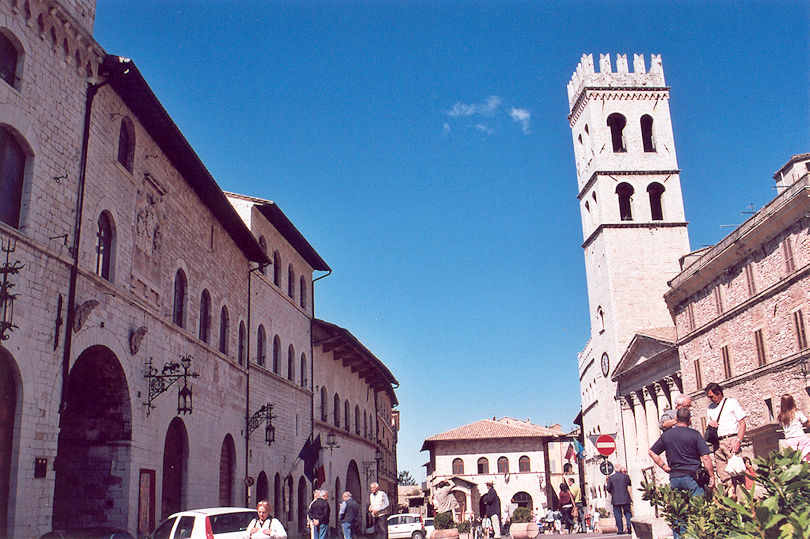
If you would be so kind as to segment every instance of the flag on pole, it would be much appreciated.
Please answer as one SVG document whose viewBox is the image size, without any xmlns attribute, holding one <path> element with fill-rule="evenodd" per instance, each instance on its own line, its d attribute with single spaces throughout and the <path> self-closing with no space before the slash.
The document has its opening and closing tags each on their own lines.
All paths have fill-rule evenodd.
<svg viewBox="0 0 810 539">
<path fill-rule="evenodd" d="M 325 476 L 321 454 L 320 434 L 314 438 L 310 435 L 298 455 L 298 458 L 302 460 L 304 464 L 304 474 L 307 479 L 313 483 L 313 488 L 316 488 L 325 481 Z"/>
<path fill-rule="evenodd" d="M 573 443 L 576 451 L 576 456 L 579 458 L 585 458 L 584 448 L 579 441 L 580 440 L 574 439 Z"/>
<path fill-rule="evenodd" d="M 324 461 L 323 463 L 320 433 L 313 442 L 313 446 L 315 447 L 316 455 L 314 467 L 314 475 L 313 488 L 318 488 L 325 483 L 326 479 Z"/>
<path fill-rule="evenodd" d="M 572 443 L 569 443 L 566 453 L 564 458 L 567 460 L 576 462 L 576 451 L 575 453 L 574 447 Z"/>
</svg>

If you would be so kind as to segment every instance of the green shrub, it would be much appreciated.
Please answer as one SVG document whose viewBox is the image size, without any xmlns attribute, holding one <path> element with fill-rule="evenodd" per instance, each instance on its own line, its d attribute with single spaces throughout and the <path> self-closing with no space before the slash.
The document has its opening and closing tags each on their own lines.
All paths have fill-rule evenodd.
<svg viewBox="0 0 810 539">
<path fill-rule="evenodd" d="M 532 513 L 530 509 L 523 507 L 519 507 L 514 510 L 512 517 L 512 523 L 527 523 L 532 521 Z"/>
<path fill-rule="evenodd" d="M 446 529 L 450 529 L 454 527 L 454 524 L 451 512 L 446 512 L 437 514 L 434 519 L 434 525 L 435 529 L 441 530 Z"/>
<path fill-rule="evenodd" d="M 456 527 L 460 533 L 469 533 L 471 528 L 471 525 L 469 520 L 461 522 L 455 524 Z"/>
<path fill-rule="evenodd" d="M 707 497 L 699 496 L 691 497 L 684 491 L 672 489 L 667 485 L 658 487 L 642 481 L 643 498 L 663 511 L 663 516 L 671 526 L 680 526 L 683 536 L 704 539 L 726 538 L 737 539 L 756 537 L 766 539 L 810 539 L 810 463 L 801 460 L 801 453 L 788 448 L 781 452 L 775 451 L 766 457 L 756 459 L 757 472 L 756 483 L 763 491 L 765 495 L 755 498 L 753 492 L 743 489 L 742 499 L 735 501 L 725 495 L 719 487 Z"/>
</svg>

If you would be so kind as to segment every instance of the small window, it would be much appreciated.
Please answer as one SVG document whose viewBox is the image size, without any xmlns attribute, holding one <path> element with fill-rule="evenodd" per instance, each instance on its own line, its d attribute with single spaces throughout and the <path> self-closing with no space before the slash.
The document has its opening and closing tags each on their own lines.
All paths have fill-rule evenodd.
<svg viewBox="0 0 810 539">
<path fill-rule="evenodd" d="M 616 193 L 618 197 L 620 219 L 623 221 L 633 221 L 632 212 L 632 196 L 634 193 L 634 189 L 630 184 L 623 182 L 618 185 L 616 189 Z"/>
<path fill-rule="evenodd" d="M 228 344 L 230 327 L 229 314 L 227 307 L 223 306 L 221 310 L 220 323 L 219 346 L 219 351 L 222 353 L 227 355 L 228 351 Z"/>
<path fill-rule="evenodd" d="M 455 475 L 464 475 L 464 461 L 460 458 L 455 458 L 452 463 L 452 473 Z"/>
<path fill-rule="evenodd" d="M 210 337 L 211 315 L 211 301 L 209 292 L 207 290 L 203 290 L 201 297 L 200 304 L 199 333 L 199 339 L 206 343 L 209 343 Z"/>
<path fill-rule="evenodd" d="M 756 285 L 754 273 L 753 263 L 748 263 L 745 267 L 744 271 L 746 280 L 747 288 L 748 293 L 749 297 L 756 294 Z"/>
<path fill-rule="evenodd" d="M 804 350 L 808 347 L 802 310 L 801 309 L 794 312 L 793 315 L 798 347 L 800 351 Z"/>
<path fill-rule="evenodd" d="M 519 462 L 519 472 L 531 472 L 530 459 L 529 457 L 524 455 L 520 457 Z"/>
<path fill-rule="evenodd" d="M 0 32 L 0 78 L 6 82 L 15 89 L 19 89 L 18 67 L 19 59 L 19 51 L 8 37 L 4 33 Z"/>
<path fill-rule="evenodd" d="M 348 399 L 344 403 L 344 412 L 343 416 L 344 420 L 344 429 L 348 432 L 350 432 L 350 405 Z"/>
<path fill-rule="evenodd" d="M 305 309 L 307 306 L 307 289 L 305 277 L 302 275 L 300 276 L 299 291 L 299 303 L 301 307 Z"/>
<path fill-rule="evenodd" d="M 360 410 L 358 405 L 355 406 L 354 416 L 355 420 L 354 419 L 355 425 L 355 434 L 359 436 L 360 434 L 361 423 L 360 420 Z"/>
<path fill-rule="evenodd" d="M 686 311 L 687 319 L 687 327 L 688 331 L 693 331 L 696 326 L 696 322 L 694 312 L 694 304 L 690 303 L 687 307 Z"/>
<path fill-rule="evenodd" d="M 368 438 L 369 433 L 368 430 L 368 417 L 365 411 L 364 410 L 363 419 L 364 419 L 363 424 L 363 434 L 364 438 Z"/>
<path fill-rule="evenodd" d="M 186 276 L 182 269 L 181 269 L 176 272 L 174 286 L 173 309 L 173 323 L 180 327 L 184 327 L 185 319 L 185 310 L 187 283 Z"/>
<path fill-rule="evenodd" d="M 754 337 L 758 362 L 758 366 L 764 366 L 767 362 L 766 352 L 763 338 L 762 329 L 759 329 L 754 332 Z"/>
<path fill-rule="evenodd" d="M 701 368 L 700 364 L 699 359 L 695 359 L 693 363 L 695 372 L 696 386 L 696 390 L 703 390 L 702 377 Z"/>
<path fill-rule="evenodd" d="M 0 125 L 0 221 L 5 223 L 15 228 L 19 227 L 20 216 L 22 201 L 24 174 L 26 163 L 26 155 L 22 147 L 10 130 Z"/>
<path fill-rule="evenodd" d="M 134 126 L 131 119 L 125 116 L 121 122 L 119 133 L 119 140 L 117 161 L 131 173 L 133 169 L 135 141 Z"/>
<path fill-rule="evenodd" d="M 622 115 L 618 113 L 613 113 L 608 116 L 607 121 L 607 125 L 610 129 L 611 133 L 612 148 L 614 153 L 626 152 L 627 150 L 624 133 L 624 129 L 626 125 L 626 118 Z"/>
<path fill-rule="evenodd" d="M 300 359 L 300 381 L 302 387 L 307 387 L 307 360 L 305 354 L 302 353 Z"/>
<path fill-rule="evenodd" d="M 288 264 L 288 289 L 287 293 L 290 298 L 294 298 L 295 294 L 295 273 L 292 264 Z"/>
<path fill-rule="evenodd" d="M 321 413 L 320 418 L 322 422 L 326 422 L 328 419 L 328 406 L 327 391 L 325 387 L 321 387 L 321 399 L 320 397 L 321 405 Z"/>
<path fill-rule="evenodd" d="M 266 334 L 265 329 L 263 325 L 259 325 L 257 332 L 257 350 L 256 363 L 260 366 L 264 366 L 266 363 Z"/>
<path fill-rule="evenodd" d="M 288 358 L 287 379 L 292 382 L 294 378 L 294 368 L 295 354 L 294 347 L 291 343 L 288 348 Z"/>
<path fill-rule="evenodd" d="M 503 456 L 498 459 L 497 464 L 498 474 L 504 474 L 509 472 L 509 462 L 507 457 Z"/>
<path fill-rule="evenodd" d="M 113 232 L 112 219 L 109 213 L 104 210 L 99 217 L 97 224 L 96 266 L 96 274 L 107 280 L 111 280 L 111 264 L 113 248 Z"/>
<path fill-rule="evenodd" d="M 728 346 L 723 346 L 721 349 L 722 360 L 723 364 L 724 374 L 725 378 L 728 379 L 732 377 L 732 369 L 730 355 Z"/>
<path fill-rule="evenodd" d="M 278 251 L 274 251 L 273 258 L 273 281 L 276 286 L 280 287 L 281 258 Z"/>
<path fill-rule="evenodd" d="M 716 313 L 718 316 L 724 312 L 724 308 L 721 287 L 718 283 L 713 290 L 713 294 L 715 303 Z"/>
<path fill-rule="evenodd" d="M 787 237 L 782 243 L 782 247 L 783 255 L 785 263 L 785 267 L 787 274 L 792 273 L 796 269 L 793 251 L 790 237 Z"/>
<path fill-rule="evenodd" d="M 238 334 L 238 355 L 237 359 L 239 365 L 245 365 L 246 343 L 246 331 L 244 322 L 240 322 Z"/>
<path fill-rule="evenodd" d="M 652 220 L 657 221 L 663 220 L 662 197 L 665 190 L 663 186 L 657 182 L 652 182 L 647 188 L 649 197 L 651 217 Z"/>
<path fill-rule="evenodd" d="M 477 470 L 478 474 L 489 474 L 489 468 L 488 459 L 485 457 L 480 457 L 477 462 Z"/>
<path fill-rule="evenodd" d="M 280 362 L 281 344 L 280 339 L 278 335 L 275 335 L 273 343 L 273 362 L 272 369 L 274 373 L 279 374 L 280 368 Z"/>
<path fill-rule="evenodd" d="M 656 148 L 653 127 L 653 118 L 648 115 L 643 115 L 640 121 L 642 137 L 643 147 L 644 152 L 656 152 Z"/>
<path fill-rule="evenodd" d="M 341 400 L 337 392 L 334 397 L 333 410 L 333 422 L 336 427 L 340 427 L 340 416 Z"/>
</svg>

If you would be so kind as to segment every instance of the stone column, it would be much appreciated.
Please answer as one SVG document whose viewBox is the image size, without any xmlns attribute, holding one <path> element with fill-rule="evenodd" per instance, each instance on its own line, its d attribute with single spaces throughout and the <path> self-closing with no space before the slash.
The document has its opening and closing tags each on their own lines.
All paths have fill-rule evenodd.
<svg viewBox="0 0 810 539">
<path fill-rule="evenodd" d="M 675 400 L 681 393 L 677 384 L 674 376 L 667 376 L 664 380 L 668 388 L 669 394 L 670 395 L 669 404 L 668 408 L 674 409 L 675 405 Z"/>
<path fill-rule="evenodd" d="M 663 410 L 659 409 L 658 400 L 658 392 L 660 388 L 655 385 L 643 388 L 646 399 L 647 432 L 646 447 L 640 448 L 642 455 L 642 459 L 645 463 L 645 467 L 650 466 L 650 460 L 647 454 L 647 450 L 653 445 L 658 438 L 660 430 L 658 425 L 660 414 Z"/>
</svg>

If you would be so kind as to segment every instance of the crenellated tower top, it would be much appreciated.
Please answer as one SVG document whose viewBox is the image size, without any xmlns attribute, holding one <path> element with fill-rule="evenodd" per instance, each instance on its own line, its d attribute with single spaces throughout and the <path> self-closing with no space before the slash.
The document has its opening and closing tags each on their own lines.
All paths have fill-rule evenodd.
<svg viewBox="0 0 810 539">
<path fill-rule="evenodd" d="M 639 87 L 665 87 L 661 55 L 651 55 L 649 72 L 646 68 L 644 56 L 639 54 L 633 54 L 633 71 L 630 72 L 626 54 L 617 54 L 616 59 L 616 70 L 613 71 L 610 54 L 600 54 L 599 71 L 595 70 L 593 55 L 584 53 L 567 87 L 570 108 L 572 109 L 579 95 L 584 87 L 624 87 L 628 88 Z"/>
</svg>

